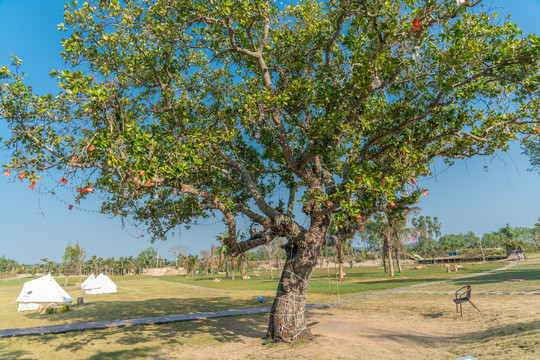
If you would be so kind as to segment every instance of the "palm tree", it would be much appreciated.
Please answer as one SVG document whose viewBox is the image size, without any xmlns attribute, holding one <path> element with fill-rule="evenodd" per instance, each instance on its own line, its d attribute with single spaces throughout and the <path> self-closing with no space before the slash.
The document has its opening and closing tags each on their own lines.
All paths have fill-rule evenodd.
<svg viewBox="0 0 540 360">
<path fill-rule="evenodd" d="M 402 241 L 407 235 L 418 236 L 427 236 L 427 232 L 422 229 L 414 227 L 410 228 L 406 227 L 406 222 L 399 220 L 388 219 L 387 214 L 382 214 L 375 216 L 375 221 L 368 221 L 365 226 L 366 230 L 376 233 L 382 240 L 382 252 L 383 264 L 385 271 L 389 273 L 389 276 L 394 276 L 394 257 L 399 271 L 401 274 L 402 272 L 401 264 L 399 262 L 399 255 L 402 250 Z"/>
<path fill-rule="evenodd" d="M 40 260 L 45 263 L 43 265 L 43 271 L 41 272 L 45 273 L 46 267 L 45 267 L 48 263 L 48 258 L 44 258 L 40 259 Z"/>
<path fill-rule="evenodd" d="M 225 270 L 227 279 L 229 276 L 228 258 L 230 251 L 229 253 L 228 242 L 228 234 L 224 232 L 216 236 L 216 239 L 221 245 L 216 249 L 219 255 L 219 262 L 220 266 L 223 258 L 224 260 Z M 234 279 L 234 274 L 233 276 L 233 281 Z"/>
<path fill-rule="evenodd" d="M 187 276 L 194 275 L 195 275 L 198 267 L 199 260 L 197 255 L 189 255 L 186 262 L 187 266 L 188 273 Z"/>
<path fill-rule="evenodd" d="M 336 242 L 337 258 L 339 266 L 339 281 L 343 281 L 344 279 L 344 272 L 343 267 L 344 257 L 344 253 L 343 249 L 348 239 L 344 238 L 343 238 Z M 328 235 L 334 235 L 338 232 L 338 228 L 336 223 L 334 219 L 332 219 L 328 227 L 327 231 Z"/>
<path fill-rule="evenodd" d="M 216 249 L 214 244 L 211 245 L 210 254 L 210 273 L 213 274 L 214 272 L 214 263 L 215 251 Z"/>
</svg>

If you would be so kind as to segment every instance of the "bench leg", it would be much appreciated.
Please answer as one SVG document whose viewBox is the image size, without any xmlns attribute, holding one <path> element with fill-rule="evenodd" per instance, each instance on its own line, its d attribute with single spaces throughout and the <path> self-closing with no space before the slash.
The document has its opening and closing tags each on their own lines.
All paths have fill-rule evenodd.
<svg viewBox="0 0 540 360">
<path fill-rule="evenodd" d="M 469 300 L 469 303 L 479 312 L 481 312 L 474 304 L 473 302 Z"/>
</svg>

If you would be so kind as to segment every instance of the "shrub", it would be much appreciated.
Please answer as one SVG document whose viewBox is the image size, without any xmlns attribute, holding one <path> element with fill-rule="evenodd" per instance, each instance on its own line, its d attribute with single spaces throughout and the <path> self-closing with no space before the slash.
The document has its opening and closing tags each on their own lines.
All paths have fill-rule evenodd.
<svg viewBox="0 0 540 360">
<path fill-rule="evenodd" d="M 70 310 L 70 305 L 68 304 L 63 304 L 65 305 L 61 305 L 53 307 L 48 308 L 47 311 L 48 314 L 59 313 L 61 313 L 66 312 Z"/>
</svg>

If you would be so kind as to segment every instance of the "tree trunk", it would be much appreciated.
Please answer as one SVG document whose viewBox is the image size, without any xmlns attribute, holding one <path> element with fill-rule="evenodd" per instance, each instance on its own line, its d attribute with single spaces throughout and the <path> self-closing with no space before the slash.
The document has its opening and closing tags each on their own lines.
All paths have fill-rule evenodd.
<svg viewBox="0 0 540 360">
<path fill-rule="evenodd" d="M 277 252 L 277 260 L 278 272 L 281 273 L 283 269 L 282 256 L 281 248 L 278 248 Z"/>
<path fill-rule="evenodd" d="M 351 269 L 353 269 L 354 265 L 354 253 L 352 249 L 352 247 L 349 251 L 348 256 L 349 264 Z"/>
<path fill-rule="evenodd" d="M 482 257 L 482 262 L 485 262 L 485 254 L 483 250 L 482 242 L 480 239 L 479 244 L 479 245 Z"/>
<path fill-rule="evenodd" d="M 396 265 L 397 263 L 398 271 L 399 273 L 403 273 L 401 265 L 399 259 L 399 255 L 397 247 L 395 250 Z"/>
<path fill-rule="evenodd" d="M 242 278 L 245 278 L 247 275 L 247 259 L 245 253 L 242 253 L 241 258 L 241 262 L 240 269 Z"/>
<path fill-rule="evenodd" d="M 279 341 L 308 340 L 313 340 L 314 338 L 307 326 L 305 316 L 305 301 L 309 283 L 313 270 L 317 263 L 317 259 L 324 242 L 324 235 L 327 229 L 321 223 L 318 228 L 313 231 L 313 224 L 311 230 L 307 233 L 302 245 L 291 241 L 284 245 L 287 256 L 278 286 L 277 293 L 272 306 L 266 338 L 270 340 Z"/>
<path fill-rule="evenodd" d="M 392 257 L 393 247 L 391 243 L 390 239 L 385 239 L 386 245 L 386 250 L 388 261 L 388 270 L 389 276 L 393 277 L 395 275 L 394 272 L 393 258 Z"/>
<path fill-rule="evenodd" d="M 272 268 L 272 255 L 270 247 L 268 245 L 264 245 L 268 255 L 268 263 L 271 280 L 275 280 L 274 279 Z"/>
<path fill-rule="evenodd" d="M 382 256 L 382 260 L 383 268 L 386 275 L 388 272 L 386 260 L 387 260 L 387 248 L 385 243 L 383 246 Z"/>
<path fill-rule="evenodd" d="M 336 249 L 338 254 L 339 272 L 339 281 L 344 281 L 344 273 L 343 268 L 344 256 L 341 241 L 338 241 L 336 245 Z"/>
<path fill-rule="evenodd" d="M 236 261 L 234 257 L 231 257 L 232 262 L 231 271 L 232 269 L 232 274 L 231 279 L 233 280 L 235 279 L 235 275 Z"/>
<path fill-rule="evenodd" d="M 205 276 L 209 276 L 208 275 L 209 259 L 207 259 L 209 258 L 205 259 L 204 266 L 204 272 Z"/>
<path fill-rule="evenodd" d="M 540 249 L 540 243 L 536 236 L 532 235 L 531 237 L 539 249 Z"/>
<path fill-rule="evenodd" d="M 214 274 L 214 264 L 215 250 L 215 246 L 213 245 L 211 245 L 210 258 L 210 273 L 213 274 Z"/>
<path fill-rule="evenodd" d="M 230 278 L 229 277 L 229 271 L 228 260 L 228 256 L 224 256 L 224 263 L 225 265 L 226 279 Z"/>
<path fill-rule="evenodd" d="M 65 272 L 64 286 L 65 288 L 68 284 L 68 274 L 69 273 Z"/>
</svg>

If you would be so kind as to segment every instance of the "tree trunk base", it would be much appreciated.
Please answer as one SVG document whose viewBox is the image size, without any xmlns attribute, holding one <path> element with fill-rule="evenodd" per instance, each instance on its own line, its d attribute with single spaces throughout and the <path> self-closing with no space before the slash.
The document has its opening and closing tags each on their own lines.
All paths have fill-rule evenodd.
<svg viewBox="0 0 540 360">
<path fill-rule="evenodd" d="M 266 336 L 266 340 L 277 342 L 284 342 L 289 343 L 295 341 L 314 341 L 315 337 L 309 328 L 305 328 L 301 330 L 293 329 L 289 329 L 282 325 L 278 325 L 278 327 L 272 337 L 272 334 L 270 334 L 270 328 Z"/>
</svg>

